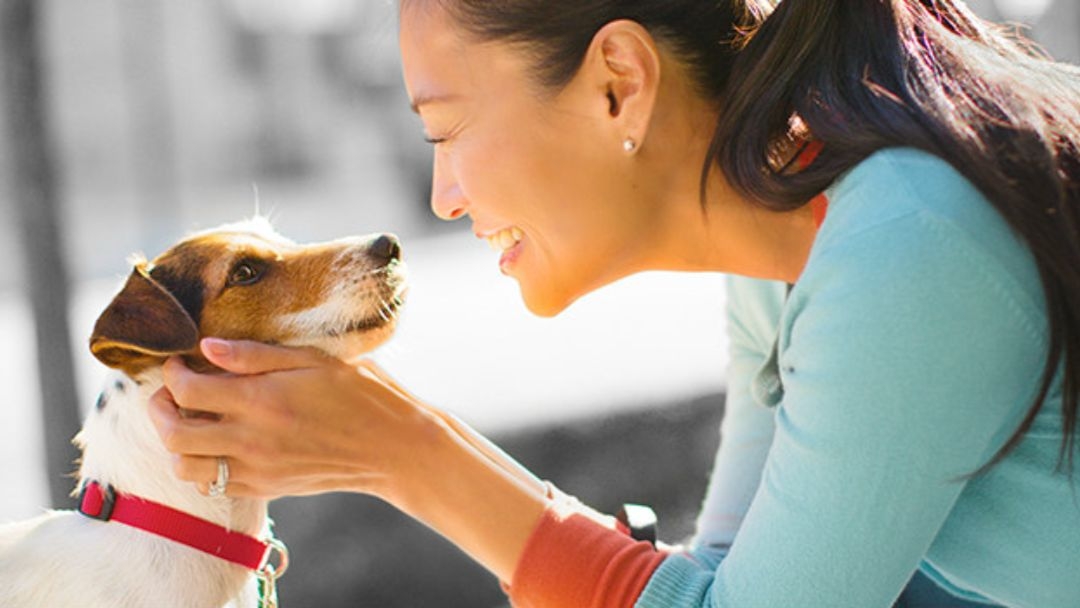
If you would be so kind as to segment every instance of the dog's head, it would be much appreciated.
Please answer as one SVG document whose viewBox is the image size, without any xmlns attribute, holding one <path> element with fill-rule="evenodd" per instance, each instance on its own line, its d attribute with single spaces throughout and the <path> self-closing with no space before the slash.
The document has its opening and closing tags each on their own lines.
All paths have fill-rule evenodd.
<svg viewBox="0 0 1080 608">
<path fill-rule="evenodd" d="M 89 345 L 93 354 L 104 363 L 133 377 L 173 355 L 182 355 L 193 367 L 206 369 L 208 365 L 199 353 L 198 342 L 202 336 L 250 340 L 292 346 L 313 346 L 346 361 L 383 343 L 393 332 L 405 290 L 405 269 L 397 239 L 387 234 L 300 246 L 276 233 L 264 219 L 225 226 L 191 236 L 149 262 L 138 262 L 124 286 L 97 320 Z"/>
</svg>

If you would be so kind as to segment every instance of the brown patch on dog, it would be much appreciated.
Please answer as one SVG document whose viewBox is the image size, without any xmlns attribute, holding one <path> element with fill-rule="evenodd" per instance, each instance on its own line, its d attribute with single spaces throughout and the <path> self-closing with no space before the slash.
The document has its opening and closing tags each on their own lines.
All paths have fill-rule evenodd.
<svg viewBox="0 0 1080 608">
<path fill-rule="evenodd" d="M 106 365 L 121 369 L 131 377 L 152 365 L 160 364 L 166 357 L 191 351 L 198 344 L 198 327 L 174 296 L 151 278 L 143 265 L 139 265 L 133 270 L 123 288 L 97 320 L 90 341 L 91 352 Z"/>
<path fill-rule="evenodd" d="M 205 372 L 215 370 L 199 353 L 198 340 L 205 336 L 275 343 L 307 343 L 381 325 L 380 318 L 399 304 L 395 279 L 387 279 L 389 260 L 373 259 L 369 242 L 353 239 L 301 246 L 269 230 L 220 229 L 186 239 L 145 265 L 137 267 L 125 286 L 98 320 L 91 342 L 91 350 L 100 361 L 133 376 L 173 355 L 182 355 L 192 368 Z M 374 319 L 369 302 L 358 303 L 355 310 L 326 328 L 286 322 L 293 315 L 316 308 L 333 297 L 352 300 L 369 299 L 379 301 Z"/>
<path fill-rule="evenodd" d="M 155 260 L 155 275 L 158 268 L 193 267 L 186 262 L 191 256 L 209 260 L 201 265 L 202 304 L 199 323 L 202 334 L 229 339 L 247 339 L 270 343 L 285 342 L 296 336 L 284 331 L 275 320 L 286 314 L 302 311 L 318 305 L 326 299 L 330 282 L 335 278 L 331 265 L 342 249 L 330 245 L 298 246 L 286 241 L 272 241 L 260 236 L 238 233 L 216 233 L 197 238 Z"/>
</svg>

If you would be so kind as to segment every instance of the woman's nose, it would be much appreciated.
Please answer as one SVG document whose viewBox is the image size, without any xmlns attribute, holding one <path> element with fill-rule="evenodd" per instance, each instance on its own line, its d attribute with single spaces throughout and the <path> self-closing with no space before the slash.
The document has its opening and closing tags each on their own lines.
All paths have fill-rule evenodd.
<svg viewBox="0 0 1080 608">
<path fill-rule="evenodd" d="M 434 215 L 446 221 L 453 221 L 467 214 L 467 202 L 459 185 L 445 166 L 438 158 L 438 151 L 434 161 L 431 205 Z"/>
</svg>

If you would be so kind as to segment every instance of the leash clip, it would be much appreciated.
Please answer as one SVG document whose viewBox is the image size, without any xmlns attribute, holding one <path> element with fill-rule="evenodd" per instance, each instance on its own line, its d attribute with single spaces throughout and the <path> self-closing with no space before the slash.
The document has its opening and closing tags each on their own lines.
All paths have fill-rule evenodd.
<svg viewBox="0 0 1080 608">
<path fill-rule="evenodd" d="M 268 548 L 263 563 L 257 571 L 259 603 L 260 608 L 278 608 L 276 581 L 284 575 L 289 565 L 289 551 L 283 542 L 271 536 L 267 541 Z M 276 568 L 271 561 L 274 553 L 278 554 L 278 564 Z"/>
<path fill-rule="evenodd" d="M 625 503 L 616 516 L 618 527 L 623 533 L 638 541 L 646 541 L 655 547 L 657 540 L 657 528 L 658 520 L 654 511 L 648 506 L 629 503 Z"/>
</svg>

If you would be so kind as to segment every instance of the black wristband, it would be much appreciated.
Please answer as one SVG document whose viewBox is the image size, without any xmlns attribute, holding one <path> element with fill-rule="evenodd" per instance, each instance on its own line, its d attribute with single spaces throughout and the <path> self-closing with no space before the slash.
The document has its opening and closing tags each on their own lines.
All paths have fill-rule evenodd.
<svg viewBox="0 0 1080 608">
<path fill-rule="evenodd" d="M 623 505 L 616 515 L 616 519 L 625 528 L 625 532 L 635 540 L 646 541 L 655 546 L 657 539 L 657 526 L 658 520 L 654 511 L 649 506 L 628 503 Z"/>
</svg>

